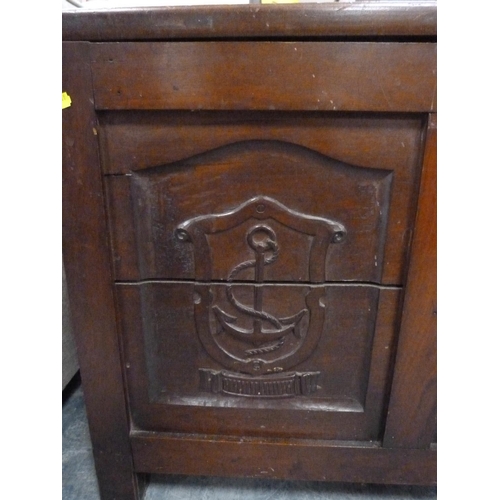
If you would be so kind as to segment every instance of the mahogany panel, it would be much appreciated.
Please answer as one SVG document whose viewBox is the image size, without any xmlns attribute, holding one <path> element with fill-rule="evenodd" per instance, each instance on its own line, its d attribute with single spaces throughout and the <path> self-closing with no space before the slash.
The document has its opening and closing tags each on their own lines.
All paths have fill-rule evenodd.
<svg viewBox="0 0 500 500">
<path fill-rule="evenodd" d="M 104 178 L 104 184 L 106 193 L 109 222 L 110 241 L 112 250 L 112 258 L 113 274 L 115 279 L 130 280 L 140 279 L 136 232 L 133 207 L 131 200 L 129 176 L 120 176 L 111 178 Z"/>
<path fill-rule="evenodd" d="M 400 291 L 369 286 L 330 285 L 326 286 L 276 285 L 263 287 L 263 310 L 277 317 L 288 317 L 304 308 L 308 310 L 300 323 L 301 340 L 292 332 L 280 334 L 282 342 L 265 342 L 267 353 L 253 352 L 259 345 L 235 340 L 230 333 L 221 333 L 216 309 L 239 317 L 233 325 L 246 330 L 253 328 L 251 317 L 240 312 L 228 302 L 225 296 L 227 285 L 149 282 L 151 283 L 117 285 L 131 408 L 135 427 L 160 431 L 239 435 L 286 436 L 345 439 L 379 439 L 383 428 L 383 409 L 387 402 L 387 394 Z M 288 392 L 278 387 L 271 397 L 246 390 L 244 384 L 258 383 L 264 392 L 266 383 L 285 384 L 284 379 L 297 381 L 305 374 L 315 379 L 313 389 Z M 241 284 L 234 287 L 234 294 L 242 304 L 252 305 L 255 286 Z M 213 302 L 205 305 L 212 309 L 208 315 L 203 312 L 205 289 L 213 294 Z M 321 296 L 324 318 L 320 322 L 313 302 Z M 206 376 L 221 378 L 222 386 L 206 385 Z M 249 358 L 248 371 L 238 359 Z M 303 357 L 302 352 L 310 340 L 311 348 Z M 260 363 L 259 371 L 255 371 L 254 363 Z"/>
<path fill-rule="evenodd" d="M 372 483 L 430 485 L 436 483 L 436 452 L 432 450 L 396 449 L 383 449 L 372 443 L 359 444 L 329 441 L 295 440 L 289 439 L 273 440 L 233 438 L 209 436 L 159 434 L 134 431 L 131 435 L 134 459 L 138 471 L 154 471 L 160 474 L 191 474 L 211 476 L 242 476 L 258 478 L 294 479 L 322 481 L 338 481 Z"/>
<path fill-rule="evenodd" d="M 437 188 L 436 169 L 437 165 L 437 117 L 430 114 L 415 232 L 405 293 L 402 321 L 396 361 L 395 372 L 383 446 L 397 448 L 429 448 L 431 444 L 436 441 L 436 418 L 437 390 L 436 386 L 437 368 L 437 292 L 436 288 L 437 268 L 436 244 L 437 240 L 436 200 Z"/>
<path fill-rule="evenodd" d="M 63 111 L 62 123 L 63 229 L 63 251 L 73 328 L 78 351 L 80 369 L 100 493 L 103 500 L 121 499 L 130 500 L 138 498 L 139 488 L 133 466 L 129 438 L 129 424 L 122 377 L 115 313 L 104 200 L 96 135 L 96 119 L 92 102 L 92 91 L 89 58 L 89 43 L 63 43 L 63 89 L 71 96 L 72 105 Z"/>
<path fill-rule="evenodd" d="M 436 70 L 436 44 L 363 42 L 235 42 L 226 41 L 206 43 L 186 42 L 129 42 L 93 44 L 91 48 L 96 109 L 191 109 L 307 110 L 429 112 L 435 110 Z"/>
<path fill-rule="evenodd" d="M 374 2 L 321 5 L 119 9 L 112 11 L 67 13 L 62 16 L 64 37 L 105 43 L 64 45 L 64 86 L 74 103 L 63 112 L 64 253 L 96 464 L 102 498 L 132 500 L 139 496 L 138 473 L 196 474 L 406 484 L 436 483 L 435 301 L 435 126 L 436 92 L 436 2 Z"/>
<path fill-rule="evenodd" d="M 64 12 L 62 27 L 63 40 L 87 40 L 91 41 L 132 40 L 200 39 L 226 37 L 251 37 L 255 39 L 268 39 L 284 37 L 303 38 L 318 36 L 335 38 L 344 37 L 436 37 L 436 1 L 403 2 L 391 1 L 347 3 L 284 5 L 267 5 L 171 7 L 101 10 L 91 11 L 82 9 L 77 12 Z"/>
<path fill-rule="evenodd" d="M 327 248 L 326 281 L 350 280 L 380 282 L 391 284 L 401 284 L 414 209 L 415 185 L 418 175 L 418 149 L 413 149 L 412 162 L 393 163 L 393 170 L 359 167 L 346 164 L 293 144 L 275 141 L 244 141 L 167 165 L 143 170 L 122 176 L 109 176 L 107 182 L 110 199 L 110 210 L 116 278 L 122 280 L 151 279 L 191 279 L 195 277 L 193 244 L 177 240 L 175 232 L 178 225 L 193 218 L 209 214 L 222 214 L 238 208 L 259 194 L 270 198 L 296 212 L 340 222 L 346 229 L 346 239 Z M 309 236 L 283 227 L 277 236 L 282 253 L 274 265 L 267 267 L 265 281 L 307 281 L 311 279 L 305 258 L 311 241 Z M 210 245 L 213 268 L 210 276 L 206 275 L 203 279 L 227 279 L 231 268 L 251 257 L 252 253 L 245 240 L 246 224 L 241 224 L 238 228 L 211 236 Z M 420 132 L 414 128 L 414 145 L 420 145 Z M 251 279 L 249 272 L 240 275 L 239 279 Z M 197 186 L 196 195 L 192 191 L 193 182 Z"/>
<path fill-rule="evenodd" d="M 345 163 L 366 167 L 409 172 L 421 167 L 422 136 L 425 131 L 427 115 L 372 113 L 246 111 L 172 111 L 142 111 L 99 112 L 99 136 L 102 167 L 106 174 L 125 174 L 147 168 L 173 163 L 220 147 L 247 140 L 273 140 L 297 144 Z M 405 179 L 404 183 L 416 183 L 411 179 Z"/>
<path fill-rule="evenodd" d="M 359 169 L 360 184 L 351 187 L 361 196 L 356 203 L 352 200 L 344 208 L 348 216 L 362 221 L 357 238 L 359 245 L 354 252 L 351 236 L 342 247 L 337 248 L 352 264 L 343 263 L 329 273 L 327 279 L 343 279 L 374 280 L 382 272 L 382 282 L 389 284 L 402 283 L 421 160 L 423 121 L 419 116 L 373 115 L 318 113 L 230 112 L 121 112 L 101 114 L 99 133 L 103 163 L 106 172 L 127 174 L 144 169 L 144 185 L 148 176 L 153 180 L 159 178 L 152 166 L 164 165 L 165 179 L 186 179 L 185 186 L 188 191 L 195 167 L 202 177 L 201 167 L 205 158 L 209 162 L 204 168 L 205 180 L 200 176 L 195 182 L 205 201 L 199 206 L 208 212 L 236 206 L 245 200 L 235 198 L 248 182 L 242 162 L 247 149 L 258 140 L 275 140 L 277 147 L 273 155 L 282 154 L 281 178 L 270 170 L 277 159 L 259 158 L 261 169 L 258 164 L 248 166 L 261 180 L 254 193 L 246 189 L 248 198 L 257 193 L 276 193 L 283 186 L 278 199 L 290 198 L 289 205 L 293 208 L 306 193 L 297 188 L 297 182 L 290 178 L 290 173 L 300 170 L 301 185 L 316 199 L 324 192 L 329 204 L 343 203 L 337 197 L 346 180 L 337 185 L 328 176 L 335 162 L 325 163 L 324 180 L 319 187 L 312 184 L 318 176 L 308 173 L 322 156 L 311 154 L 315 151 L 352 166 L 365 167 L 391 172 L 392 184 L 389 213 L 379 214 L 380 210 L 385 210 L 380 190 L 369 200 L 371 188 L 362 177 L 363 168 Z M 192 278 L 192 263 L 180 270 L 173 271 L 181 247 L 173 238 L 172 214 L 162 214 L 163 220 L 147 222 L 148 218 L 141 217 L 139 224 L 151 234 L 140 236 L 157 255 L 157 261 L 170 266 L 168 270 L 160 267 L 139 270 L 139 249 L 135 241 L 133 202 L 129 184 L 135 176 L 121 178 L 114 176 L 108 180 L 115 269 L 117 279 L 128 280 L 155 277 Z M 373 250 L 374 238 L 383 238 L 382 234 L 376 235 L 374 231 L 387 231 L 388 245 L 384 249 Z M 151 238 L 154 231 L 167 235 L 161 247 L 152 245 Z M 292 145 L 300 145 L 308 148 L 290 162 L 288 158 L 297 148 Z M 372 225 L 369 230 L 367 222 L 378 217 L 387 227 Z M 230 161 L 240 164 L 241 174 L 231 173 Z M 176 200 L 166 182 L 164 196 Z M 224 175 L 213 176 L 209 169 L 220 171 L 226 163 Z M 206 206 L 209 192 L 213 193 L 214 206 Z M 263 154 L 272 148 L 261 141 Z M 234 202 L 231 206 L 222 202 L 232 198 Z M 190 216 L 201 215 L 194 208 Z M 198 155 L 211 150 L 211 155 Z M 270 179 L 264 182 L 263 173 Z M 192 203 L 200 201 L 197 195 Z M 151 198 L 147 204 L 155 203 Z"/>
<path fill-rule="evenodd" d="M 278 253 L 272 265 L 265 266 L 263 281 L 304 281 L 309 282 L 351 280 L 380 282 L 382 274 L 392 180 L 392 171 L 349 166 L 295 145 L 271 141 L 246 141 L 211 151 L 179 163 L 133 173 L 129 178 L 137 239 L 137 251 L 141 279 L 160 278 L 211 280 L 227 280 L 235 266 L 255 257 L 246 235 L 255 226 L 264 225 L 274 231 Z M 343 237 L 337 241 L 333 233 L 329 236 L 324 251 L 326 255 L 325 271 L 318 275 L 313 268 L 321 257 L 314 252 L 315 240 L 310 229 L 298 226 L 291 221 L 312 218 L 322 219 L 343 228 Z M 240 213 L 239 219 L 224 227 L 203 230 L 207 236 L 187 241 L 180 240 L 178 232 L 182 225 L 195 218 L 213 216 L 222 222 L 230 213 Z M 252 269 L 237 273 L 236 280 L 254 279 Z M 248 204 L 258 196 L 261 201 L 252 209 Z M 411 201 L 399 195 L 399 202 L 408 206 Z M 197 258 L 205 246 L 205 262 Z"/>
</svg>

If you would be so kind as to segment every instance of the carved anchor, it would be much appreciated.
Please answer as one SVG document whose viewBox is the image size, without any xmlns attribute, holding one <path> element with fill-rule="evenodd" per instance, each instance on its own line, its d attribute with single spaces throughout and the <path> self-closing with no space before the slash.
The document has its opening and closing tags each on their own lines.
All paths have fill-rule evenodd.
<svg viewBox="0 0 500 500">
<path fill-rule="evenodd" d="M 243 342 L 252 344 L 258 347 L 269 342 L 280 341 L 276 344 L 261 349 L 247 350 L 247 355 L 260 354 L 278 349 L 283 344 L 285 336 L 292 332 L 297 338 L 301 338 L 300 326 L 299 324 L 307 309 L 303 309 L 293 316 L 282 318 L 277 318 L 263 310 L 263 284 L 264 266 L 269 265 L 277 260 L 279 253 L 279 249 L 275 233 L 269 226 L 261 224 L 252 228 L 247 232 L 247 242 L 249 246 L 255 253 L 256 259 L 240 263 L 232 269 L 228 277 L 228 281 L 232 282 L 240 272 L 248 268 L 255 267 L 254 303 L 253 308 L 240 303 L 235 297 L 231 285 L 227 286 L 226 293 L 229 302 L 239 311 L 254 318 L 253 330 L 247 330 L 231 324 L 236 322 L 237 318 L 226 313 L 217 306 L 212 308 L 224 332 Z M 275 329 L 263 329 L 263 322 L 267 322 L 273 325 Z"/>
<path fill-rule="evenodd" d="M 325 267 L 326 255 L 330 243 L 340 244 L 345 239 L 347 232 L 345 226 L 337 221 L 298 212 L 267 196 L 254 196 L 229 212 L 196 216 L 176 226 L 175 235 L 180 242 L 192 242 L 195 262 L 194 307 L 196 329 L 200 340 L 208 354 L 217 362 L 234 373 L 243 373 L 251 376 L 254 382 L 271 374 L 284 373 L 308 359 L 316 348 L 322 334 L 325 315 L 324 297 Z M 300 235 L 307 235 L 310 239 L 307 282 L 316 284 L 310 287 L 302 309 L 290 317 L 278 318 L 265 311 L 263 306 L 264 274 L 265 267 L 275 262 L 281 254 L 275 231 L 270 227 L 272 221 L 284 226 Z M 230 271 L 225 288 L 227 300 L 241 316 L 252 317 L 253 325 L 251 329 L 237 324 L 238 318 L 229 314 L 213 303 L 212 250 L 208 236 L 222 233 L 250 222 L 252 224 L 246 235 L 246 242 L 256 258 L 239 263 Z M 254 268 L 253 293 L 253 304 L 249 306 L 238 301 L 233 290 L 235 280 L 243 270 Z M 227 381 L 225 375 L 208 374 L 210 385 L 230 384 L 231 388 L 234 381 Z M 282 383 L 298 384 L 296 377 L 289 372 Z M 216 328 L 212 328 L 211 314 L 215 317 Z M 273 285 L 277 291 L 284 285 Z M 295 342 L 286 341 L 293 336 Z M 274 384 L 276 380 L 272 378 L 269 384 Z M 238 341 L 228 343 L 229 338 Z M 248 384 L 245 378 L 243 385 Z"/>
</svg>

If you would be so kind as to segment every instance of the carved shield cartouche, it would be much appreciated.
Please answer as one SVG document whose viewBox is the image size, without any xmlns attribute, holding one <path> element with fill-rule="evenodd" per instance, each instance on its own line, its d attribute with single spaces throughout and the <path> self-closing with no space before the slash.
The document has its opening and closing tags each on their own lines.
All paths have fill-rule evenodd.
<svg viewBox="0 0 500 500">
<path fill-rule="evenodd" d="M 287 397 L 314 393 L 320 372 L 291 372 L 287 371 L 308 359 L 314 351 L 322 333 L 325 313 L 323 304 L 326 254 L 330 243 L 339 243 L 345 239 L 346 228 L 339 222 L 299 213 L 268 197 L 258 195 L 233 210 L 225 213 L 199 216 L 186 221 L 177 227 L 176 236 L 179 240 L 193 243 L 196 283 L 194 289 L 194 303 L 196 327 L 200 340 L 209 355 L 227 370 L 200 369 L 200 388 L 207 391 L 231 395 L 259 397 Z M 280 293 L 289 293 L 290 287 L 282 283 L 265 283 L 266 269 L 273 265 L 287 249 L 280 246 L 278 227 L 286 227 L 311 238 L 308 263 L 309 282 L 302 287 L 301 306 L 280 317 L 266 306 L 266 297 L 279 298 Z M 253 258 L 236 263 L 230 270 L 224 284 L 213 284 L 212 279 L 212 252 L 217 252 L 217 245 L 210 247 L 209 237 L 241 226 L 248 226 L 246 233 L 246 244 Z M 240 276 L 248 270 L 253 270 L 253 281 L 242 280 Z M 290 303 L 297 304 L 296 296 Z"/>
</svg>

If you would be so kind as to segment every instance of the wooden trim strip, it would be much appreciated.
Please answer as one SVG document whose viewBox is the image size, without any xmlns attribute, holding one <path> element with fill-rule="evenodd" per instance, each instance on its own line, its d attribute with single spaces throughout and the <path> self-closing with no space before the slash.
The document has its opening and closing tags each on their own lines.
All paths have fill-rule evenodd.
<svg viewBox="0 0 500 500">
<path fill-rule="evenodd" d="M 175 435 L 132 431 L 131 436 L 135 467 L 138 472 L 151 472 L 163 474 L 182 474 L 306 480 L 428 485 L 436 483 L 436 452 L 431 450 L 389 450 L 381 448 L 375 443 L 350 443 L 330 441 L 298 440 L 266 440 L 255 438 L 232 438 L 217 436 Z"/>
<path fill-rule="evenodd" d="M 138 498 L 140 488 L 134 473 L 129 438 L 129 424 L 120 361 L 120 356 L 116 326 L 113 290 L 102 180 L 99 162 L 97 138 L 95 134 L 97 123 L 92 101 L 92 92 L 89 56 L 89 44 L 84 42 L 63 43 L 62 55 L 63 69 L 63 90 L 68 93 L 72 101 L 71 106 L 62 111 L 63 249 L 73 329 L 76 341 L 87 414 L 100 493 L 102 500 L 120 499 L 125 500 L 134 500 Z"/>
<path fill-rule="evenodd" d="M 435 110 L 436 74 L 436 44 L 428 43 L 334 42 L 213 42 L 209 43 L 189 42 L 125 42 L 92 44 L 92 66 L 94 81 L 96 110 L 153 110 L 166 109 L 189 110 L 241 110 L 427 112 Z"/>
<path fill-rule="evenodd" d="M 426 141 L 415 231 L 412 243 L 411 255 L 403 308 L 403 318 L 398 345 L 394 377 L 384 439 L 384 446 L 396 448 L 429 448 L 435 439 L 436 428 L 437 368 L 437 244 L 436 170 L 437 166 L 437 116 L 430 114 Z"/>
<path fill-rule="evenodd" d="M 110 41 L 137 40 L 165 40 L 231 38 L 274 39 L 282 37 L 291 37 L 298 39 L 317 37 L 345 38 L 352 37 L 436 37 L 437 10 L 435 1 L 374 1 L 364 2 L 321 4 L 212 6 L 178 7 L 156 7 L 129 9 L 64 11 L 62 28 L 63 40 Z"/>
</svg>

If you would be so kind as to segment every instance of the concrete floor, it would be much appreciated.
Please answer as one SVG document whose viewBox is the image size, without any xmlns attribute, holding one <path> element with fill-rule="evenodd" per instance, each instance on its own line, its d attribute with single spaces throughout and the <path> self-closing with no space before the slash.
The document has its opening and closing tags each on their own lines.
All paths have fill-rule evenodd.
<svg viewBox="0 0 500 500">
<path fill-rule="evenodd" d="M 360 485 L 341 483 L 297 482 L 245 479 L 231 479 L 199 477 L 168 476 L 152 478 L 144 500 L 158 500 L 162 499 L 181 500 L 357 500 L 437 500 L 437 487 L 386 486 L 378 485 Z M 63 500 L 99 500 L 98 488 L 94 470 L 94 466 L 82 392 L 77 376 L 63 393 L 62 424 L 62 439 L 63 445 L 62 454 Z"/>
</svg>

